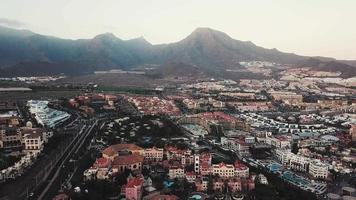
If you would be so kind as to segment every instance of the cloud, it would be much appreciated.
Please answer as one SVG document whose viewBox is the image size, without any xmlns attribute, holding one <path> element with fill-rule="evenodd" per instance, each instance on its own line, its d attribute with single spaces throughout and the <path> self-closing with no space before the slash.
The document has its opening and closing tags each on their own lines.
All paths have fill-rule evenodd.
<svg viewBox="0 0 356 200">
<path fill-rule="evenodd" d="M 26 23 L 19 21 L 11 19 L 4 18 L 0 18 L 0 25 L 1 25 L 14 28 L 21 28 L 26 26 Z"/>
</svg>

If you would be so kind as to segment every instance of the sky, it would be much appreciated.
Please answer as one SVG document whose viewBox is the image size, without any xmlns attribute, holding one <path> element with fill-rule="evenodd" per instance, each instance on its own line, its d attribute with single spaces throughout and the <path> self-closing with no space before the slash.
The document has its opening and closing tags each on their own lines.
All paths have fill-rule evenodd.
<svg viewBox="0 0 356 200">
<path fill-rule="evenodd" d="M 169 43 L 178 41 L 189 35 L 196 27 L 209 27 L 226 33 L 236 40 L 251 41 L 257 45 L 267 48 L 276 48 L 282 51 L 311 56 L 326 56 L 341 59 L 356 59 L 356 0 L 350 0 L 1 0 L 0 7 L 0 25 L 22 29 L 28 29 L 37 33 L 71 39 L 90 38 L 102 33 L 110 32 L 122 39 L 130 39 L 143 36 L 146 40 L 154 44 Z"/>
</svg>

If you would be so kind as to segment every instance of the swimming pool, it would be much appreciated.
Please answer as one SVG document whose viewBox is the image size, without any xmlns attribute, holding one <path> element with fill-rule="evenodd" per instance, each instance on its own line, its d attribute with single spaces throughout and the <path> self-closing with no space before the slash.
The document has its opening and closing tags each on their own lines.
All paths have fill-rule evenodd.
<svg viewBox="0 0 356 200">
<path fill-rule="evenodd" d="M 287 181 L 299 186 L 307 186 L 311 184 L 310 181 L 309 181 L 302 177 L 297 175 L 290 171 L 287 171 L 283 173 L 282 178 Z"/>
<path fill-rule="evenodd" d="M 195 200 L 199 200 L 202 199 L 202 196 L 198 194 L 194 194 L 196 195 L 192 195 L 191 198 L 191 199 Z"/>
<path fill-rule="evenodd" d="M 270 172 L 271 171 L 273 173 L 280 172 L 282 169 L 282 165 L 281 165 L 277 163 L 272 163 L 267 166 Z"/>
</svg>

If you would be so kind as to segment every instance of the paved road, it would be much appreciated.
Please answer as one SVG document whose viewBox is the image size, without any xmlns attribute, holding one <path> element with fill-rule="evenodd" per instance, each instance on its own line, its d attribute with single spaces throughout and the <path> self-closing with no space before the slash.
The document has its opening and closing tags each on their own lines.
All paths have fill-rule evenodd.
<svg viewBox="0 0 356 200">
<path fill-rule="evenodd" d="M 51 166 L 51 163 L 54 164 L 54 162 L 60 153 L 68 145 L 71 140 L 71 137 L 68 137 L 60 143 L 56 149 L 53 149 L 43 155 L 35 162 L 33 166 L 30 167 L 26 173 L 19 177 L 14 181 L 8 182 L 0 186 L 0 200 L 10 200 L 25 199 L 27 195 L 30 191 L 27 190 L 27 188 L 31 188 L 35 186 L 37 181 L 44 175 L 46 174 L 46 170 Z"/>
<path fill-rule="evenodd" d="M 56 184 L 62 176 L 62 175 L 66 173 L 64 169 L 64 166 L 66 166 L 72 157 L 78 154 L 80 150 L 83 145 L 88 139 L 92 134 L 93 130 L 96 126 L 99 120 L 95 120 L 92 124 L 86 127 L 81 133 L 77 135 L 67 147 L 64 154 L 63 155 L 53 169 L 47 179 L 45 183 L 45 187 L 36 192 L 35 197 L 30 199 L 39 199 L 37 200 L 47 199 L 49 195 L 50 196 L 51 196 L 50 191 L 55 191 Z"/>
</svg>

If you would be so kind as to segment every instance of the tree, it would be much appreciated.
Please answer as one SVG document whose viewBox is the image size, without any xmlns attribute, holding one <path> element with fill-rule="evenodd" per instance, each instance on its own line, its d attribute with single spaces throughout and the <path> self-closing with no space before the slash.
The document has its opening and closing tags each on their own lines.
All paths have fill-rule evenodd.
<svg viewBox="0 0 356 200">
<path fill-rule="evenodd" d="M 295 141 L 292 145 L 292 149 L 291 152 L 295 154 L 297 154 L 299 149 L 298 147 L 298 143 L 296 142 Z"/>
<path fill-rule="evenodd" d="M 208 178 L 207 193 L 209 194 L 213 194 L 214 192 L 214 188 L 213 177 L 210 175 Z"/>
</svg>

